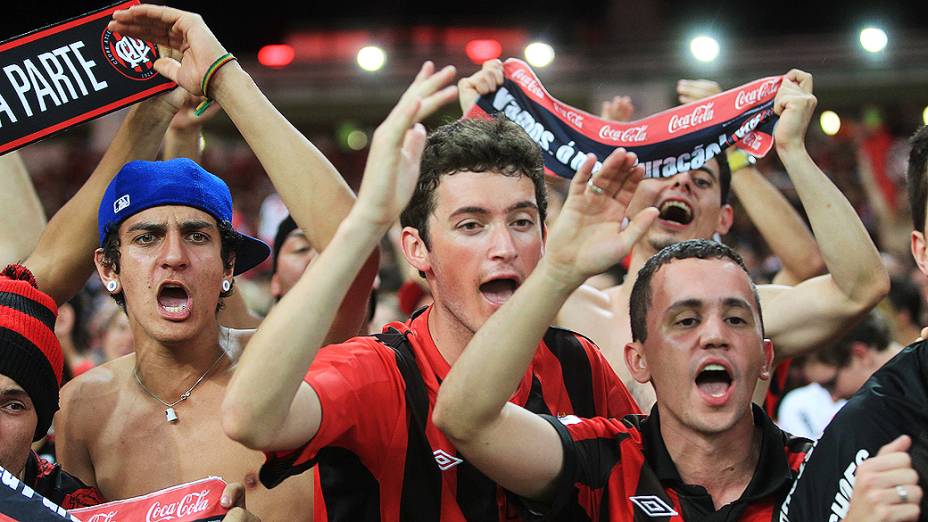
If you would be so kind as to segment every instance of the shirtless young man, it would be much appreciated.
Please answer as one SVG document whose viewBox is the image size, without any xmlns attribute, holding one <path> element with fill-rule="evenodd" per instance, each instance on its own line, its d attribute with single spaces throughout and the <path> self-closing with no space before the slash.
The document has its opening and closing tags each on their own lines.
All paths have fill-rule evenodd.
<svg viewBox="0 0 928 522">
<path fill-rule="evenodd" d="M 218 412 L 230 374 L 230 361 L 222 354 L 216 308 L 236 272 L 260 260 L 257 255 L 243 260 L 242 251 L 227 241 L 236 235 L 220 231 L 229 214 L 228 193 L 223 184 L 187 161 L 131 166 L 127 179 L 173 168 L 207 181 L 212 189 L 199 191 L 200 202 L 194 202 L 194 189 L 178 198 L 176 188 L 167 205 L 138 209 L 131 194 L 125 209 L 111 206 L 124 195 L 118 182 L 109 208 L 102 208 L 101 216 L 110 215 L 111 230 L 95 231 L 92 212 L 111 177 L 127 160 L 152 156 L 178 104 L 141 122 L 131 116 L 98 172 L 62 215 L 53 219 L 27 265 L 34 269 L 41 286 L 64 299 L 84 277 L 79 273 L 91 252 L 111 235 L 119 241 L 96 253 L 98 272 L 111 293 L 123 295 L 135 342 L 135 354 L 92 370 L 62 390 L 62 409 L 57 419 L 60 461 L 74 474 L 112 499 L 136 495 L 213 474 L 247 484 L 249 508 L 265 520 L 288 520 L 298 515 L 308 519 L 312 509 L 310 473 L 304 473 L 271 492 L 259 486 L 256 478 L 263 456 L 228 439 L 221 429 Z M 208 84 L 208 95 L 219 103 L 242 133 L 300 223 L 313 224 L 305 230 L 320 237 L 316 243 L 325 246 L 353 202 L 352 193 L 324 157 L 275 110 L 236 61 L 221 67 Z M 209 65 L 226 52 L 198 15 L 168 8 L 146 5 L 115 13 L 111 30 L 184 49 L 182 62 L 160 58 L 155 67 L 190 93 L 200 96 L 200 81 Z M 352 313 L 339 315 L 347 335 L 336 326 L 328 332 L 340 340 L 354 334 L 365 319 L 367 296 L 376 266 L 376 258 L 342 304 L 355 303 Z M 422 93 L 424 114 L 435 105 L 431 97 L 453 74 L 453 70 L 436 73 L 427 65 L 413 89 Z M 145 154 L 125 144 L 135 138 L 144 131 Z M 439 101 L 454 96 L 453 92 L 436 95 Z M 136 189 L 154 190 L 139 182 Z"/>
<path fill-rule="evenodd" d="M 819 347 L 841 335 L 846 327 L 881 300 L 888 293 L 889 279 L 872 240 L 849 202 L 813 162 L 805 149 L 804 138 L 816 104 L 812 91 L 812 76 L 793 69 L 785 76 L 776 105 L 780 118 L 774 132 L 777 152 L 802 202 L 815 234 L 828 274 L 804 281 L 792 287 L 769 285 L 759 286 L 767 335 L 773 340 L 778 360 Z M 628 274 L 621 285 L 602 291 L 588 285 L 581 286 L 565 303 L 554 323 L 587 335 L 597 343 L 612 366 L 646 412 L 654 402 L 654 391 L 651 385 L 636 383 L 624 363 L 624 345 L 632 339 L 628 318 L 629 301 L 636 275 L 646 260 L 663 247 L 687 239 L 710 239 L 715 234 L 726 234 L 733 222 L 732 208 L 726 202 L 731 173 L 714 159 L 700 169 L 681 173 L 670 178 L 643 180 L 630 208 L 631 213 L 651 205 L 663 213 L 632 251 Z M 462 107 L 472 103 L 480 93 L 490 92 L 502 83 L 502 67 L 500 63 L 497 71 L 489 67 L 474 75 L 478 80 L 460 82 Z M 762 402 L 769 381 L 761 380 L 754 400 Z"/>
</svg>

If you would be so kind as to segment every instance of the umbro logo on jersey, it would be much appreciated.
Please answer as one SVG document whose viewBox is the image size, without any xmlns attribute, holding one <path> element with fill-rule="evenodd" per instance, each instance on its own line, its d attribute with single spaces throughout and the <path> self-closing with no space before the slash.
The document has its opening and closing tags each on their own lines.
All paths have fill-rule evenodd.
<svg viewBox="0 0 928 522">
<path fill-rule="evenodd" d="M 646 495 L 642 496 L 634 496 L 629 498 L 643 513 L 653 518 L 675 516 L 679 516 L 676 511 L 659 497 L 652 495 Z"/>
<path fill-rule="evenodd" d="M 462 463 L 464 461 L 453 456 L 440 449 L 433 452 L 436 461 L 441 471 L 445 471 L 454 467 Z"/>
</svg>

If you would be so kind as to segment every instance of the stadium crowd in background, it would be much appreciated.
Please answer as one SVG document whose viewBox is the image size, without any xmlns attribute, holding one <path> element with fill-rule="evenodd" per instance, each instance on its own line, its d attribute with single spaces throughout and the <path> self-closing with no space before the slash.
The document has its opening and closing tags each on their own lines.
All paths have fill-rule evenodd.
<svg viewBox="0 0 928 522">
<path fill-rule="evenodd" d="M 301 133 L 267 99 L 242 65 L 222 58 L 227 51 L 198 14 L 148 4 L 117 12 L 110 28 L 172 48 L 155 66 L 180 87 L 130 108 L 105 151 L 82 145 L 79 131 L 0 156 L 0 266 L 10 265 L 0 279 L 0 465 L 67 509 L 131 497 L 216 474 L 230 482 L 228 520 L 641 520 L 642 515 L 674 520 L 920 520 L 928 471 L 928 348 L 916 338 L 928 323 L 925 221 L 928 193 L 928 131 L 861 125 L 851 137 L 835 141 L 809 129 L 816 102 L 810 73 L 788 71 L 775 101 L 777 154 L 750 163 L 738 152 L 666 179 L 644 179 L 636 156 L 623 149 L 580 165 L 572 181 L 545 178 L 540 150 L 521 127 L 504 118 L 458 120 L 427 130 L 422 121 L 457 100 L 463 113 L 503 83 L 502 62 L 492 60 L 467 77 L 427 61 L 375 133 L 367 153 L 345 152 L 320 132 Z M 202 138 L 218 108 L 196 118 L 191 108 L 203 97 L 214 99 L 245 139 Z M 686 104 L 722 92 L 714 81 L 680 80 L 679 101 Z M 602 119 L 629 121 L 635 108 L 626 96 L 602 104 Z M 868 148 L 877 136 L 892 157 L 877 173 Z"/>
</svg>

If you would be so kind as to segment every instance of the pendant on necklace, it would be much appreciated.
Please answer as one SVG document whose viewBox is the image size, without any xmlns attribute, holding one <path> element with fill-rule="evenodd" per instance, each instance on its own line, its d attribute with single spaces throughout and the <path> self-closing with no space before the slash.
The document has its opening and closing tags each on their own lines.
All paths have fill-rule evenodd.
<svg viewBox="0 0 928 522">
<path fill-rule="evenodd" d="M 176 423 L 178 419 L 178 417 L 173 407 L 168 407 L 165 411 L 166 415 L 166 419 L 168 423 Z"/>
</svg>

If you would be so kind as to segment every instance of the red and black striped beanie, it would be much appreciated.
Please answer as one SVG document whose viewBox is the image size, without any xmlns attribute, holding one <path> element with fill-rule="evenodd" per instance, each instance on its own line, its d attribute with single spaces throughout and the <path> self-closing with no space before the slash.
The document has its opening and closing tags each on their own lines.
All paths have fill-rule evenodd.
<svg viewBox="0 0 928 522">
<path fill-rule="evenodd" d="M 14 380 L 30 396 L 38 416 L 38 422 L 34 440 L 42 438 L 48 431 L 54 414 L 59 408 L 59 390 L 61 383 L 63 367 L 63 356 L 59 342 L 53 331 L 57 315 L 57 306 L 51 297 L 37 289 L 37 283 L 29 270 L 20 265 L 8 265 L 0 275 L 0 357 L 0 373 Z"/>
</svg>

